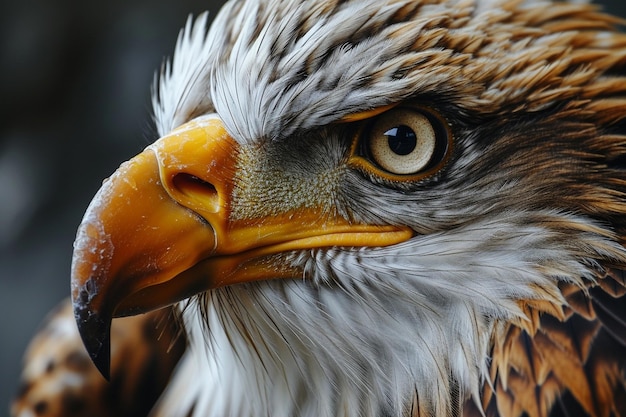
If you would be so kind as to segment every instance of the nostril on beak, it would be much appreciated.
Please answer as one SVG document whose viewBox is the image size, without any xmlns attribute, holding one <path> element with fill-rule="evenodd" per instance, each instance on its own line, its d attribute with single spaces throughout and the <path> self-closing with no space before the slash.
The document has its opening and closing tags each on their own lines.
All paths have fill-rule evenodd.
<svg viewBox="0 0 626 417">
<path fill-rule="evenodd" d="M 185 196 L 188 201 L 194 205 L 198 204 L 205 210 L 215 213 L 219 211 L 220 202 L 218 193 L 216 187 L 212 184 L 197 177 L 191 174 L 183 173 L 177 173 L 172 179 L 172 184 L 177 191 Z M 194 207 L 190 207 L 189 208 L 194 209 Z"/>
<path fill-rule="evenodd" d="M 182 192 L 188 195 L 193 195 L 197 193 L 202 193 L 212 195 L 217 195 L 216 189 L 212 184 L 197 177 L 191 174 L 179 173 L 174 176 L 173 181 L 174 186 Z"/>
</svg>

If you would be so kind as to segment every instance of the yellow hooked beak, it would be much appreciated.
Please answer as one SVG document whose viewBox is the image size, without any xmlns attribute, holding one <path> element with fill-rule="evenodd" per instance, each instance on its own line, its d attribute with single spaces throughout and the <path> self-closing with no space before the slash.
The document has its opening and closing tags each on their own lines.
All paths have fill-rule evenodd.
<svg viewBox="0 0 626 417">
<path fill-rule="evenodd" d="M 387 226 L 352 224 L 342 218 L 321 218 L 314 209 L 307 208 L 277 216 L 242 220 L 231 217 L 239 147 L 236 141 L 228 135 L 221 121 L 215 116 L 205 116 L 181 126 L 120 167 L 103 185 L 92 201 L 78 230 L 72 265 L 72 296 L 75 315 L 82 338 L 94 362 L 104 376 L 108 378 L 110 347 L 109 333 L 112 318 L 142 313 L 171 304 L 201 292 L 228 285 L 255 280 L 298 277 L 303 274 L 297 268 L 272 261 L 272 256 L 282 252 L 323 247 L 385 246 L 405 241 L 413 235 L 409 229 Z"/>
</svg>

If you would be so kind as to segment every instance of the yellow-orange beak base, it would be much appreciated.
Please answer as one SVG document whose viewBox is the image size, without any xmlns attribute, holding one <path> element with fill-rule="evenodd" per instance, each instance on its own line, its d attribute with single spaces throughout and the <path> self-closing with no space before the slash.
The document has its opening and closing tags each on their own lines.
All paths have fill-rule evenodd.
<svg viewBox="0 0 626 417">
<path fill-rule="evenodd" d="M 77 234 L 72 265 L 72 295 L 76 320 L 85 345 L 98 369 L 107 378 L 109 371 L 109 335 L 111 318 L 138 314 L 169 305 L 201 292 L 220 287 L 254 280 L 297 277 L 303 273 L 293 267 L 267 262 L 275 255 L 285 252 L 325 247 L 387 246 L 407 240 L 413 235 L 410 229 L 390 226 L 353 224 L 339 216 L 322 218 L 313 207 L 283 214 L 245 220 L 232 218 L 231 211 L 239 145 L 227 134 L 220 120 L 215 117 L 203 117 L 178 128 L 123 165 L 104 183 L 87 210 Z"/>
</svg>

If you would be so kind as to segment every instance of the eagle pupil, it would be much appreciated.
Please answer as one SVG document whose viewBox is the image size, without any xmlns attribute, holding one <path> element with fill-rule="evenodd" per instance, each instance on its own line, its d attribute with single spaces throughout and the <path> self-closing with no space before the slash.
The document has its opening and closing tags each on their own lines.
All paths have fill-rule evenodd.
<svg viewBox="0 0 626 417">
<path fill-rule="evenodd" d="M 390 149 L 396 154 L 402 156 L 410 154 L 415 148 L 417 144 L 417 140 L 415 132 L 409 127 L 405 125 L 400 125 L 393 128 L 384 133 L 387 136 Z"/>
</svg>

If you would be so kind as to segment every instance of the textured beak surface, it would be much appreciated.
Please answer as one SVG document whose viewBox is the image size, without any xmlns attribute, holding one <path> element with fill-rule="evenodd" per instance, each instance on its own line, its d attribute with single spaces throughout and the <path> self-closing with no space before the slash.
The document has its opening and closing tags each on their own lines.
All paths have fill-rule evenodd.
<svg viewBox="0 0 626 417">
<path fill-rule="evenodd" d="M 411 230 L 388 226 L 354 225 L 340 218 L 321 220 L 315 210 L 308 209 L 260 219 L 237 220 L 231 218 L 232 200 L 239 146 L 227 133 L 218 117 L 208 116 L 190 122 L 157 141 L 142 153 L 124 164 L 105 182 L 91 203 L 78 230 L 72 265 L 72 296 L 75 315 L 82 338 L 95 364 L 107 378 L 109 371 L 109 336 L 110 324 L 113 317 L 138 314 L 168 305 L 209 289 L 255 280 L 301 276 L 302 272 L 291 266 L 272 262 L 272 255 L 288 251 L 335 246 L 386 246 L 410 239 Z"/>
</svg>

